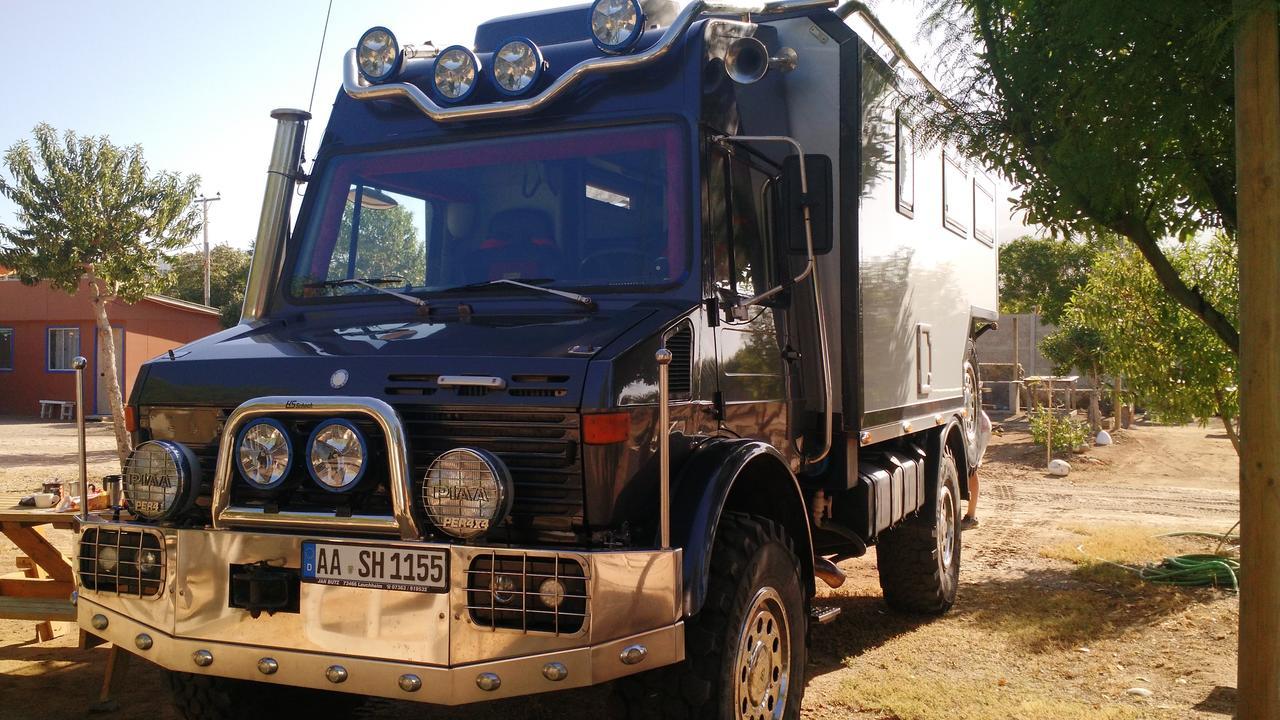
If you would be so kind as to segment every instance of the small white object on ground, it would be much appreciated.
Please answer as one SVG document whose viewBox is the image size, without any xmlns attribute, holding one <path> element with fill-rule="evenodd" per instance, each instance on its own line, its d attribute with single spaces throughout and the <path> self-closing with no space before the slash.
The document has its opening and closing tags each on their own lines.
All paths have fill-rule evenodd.
<svg viewBox="0 0 1280 720">
<path fill-rule="evenodd" d="M 1150 698 L 1155 694 L 1147 688 L 1137 687 L 1126 690 L 1127 694 L 1145 698 Z"/>
<path fill-rule="evenodd" d="M 1100 430 L 1097 435 L 1094 443 L 1099 446 L 1107 446 L 1113 443 L 1110 433 L 1105 430 Z"/>
<path fill-rule="evenodd" d="M 1049 474 L 1060 477 L 1064 477 L 1068 475 L 1071 470 L 1070 464 L 1061 459 L 1053 459 L 1048 466 L 1048 470 Z"/>
</svg>

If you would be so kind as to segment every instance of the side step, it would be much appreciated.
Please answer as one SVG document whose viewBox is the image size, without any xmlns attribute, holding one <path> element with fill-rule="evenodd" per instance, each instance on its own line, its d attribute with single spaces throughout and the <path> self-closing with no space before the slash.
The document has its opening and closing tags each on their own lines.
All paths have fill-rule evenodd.
<svg viewBox="0 0 1280 720">
<path fill-rule="evenodd" d="M 834 621 L 842 612 L 842 608 L 830 606 L 815 606 L 810 607 L 810 619 L 812 623 L 822 625 L 828 624 Z"/>
</svg>

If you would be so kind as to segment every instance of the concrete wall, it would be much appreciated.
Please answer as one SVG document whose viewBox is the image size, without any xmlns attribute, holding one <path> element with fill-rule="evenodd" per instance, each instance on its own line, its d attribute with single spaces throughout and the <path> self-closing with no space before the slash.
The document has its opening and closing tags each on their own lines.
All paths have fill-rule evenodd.
<svg viewBox="0 0 1280 720">
<path fill-rule="evenodd" d="M 977 341 L 977 355 L 980 363 L 1014 363 L 1014 346 L 1016 341 L 1018 351 L 1018 362 L 1022 364 L 1024 376 L 1052 374 L 1052 363 L 1041 354 L 1038 346 L 1041 339 L 1055 331 L 1057 326 L 1041 324 L 1038 315 L 1029 313 L 1019 314 L 1000 314 L 999 328 L 986 333 Z M 1017 326 L 1017 338 L 1014 334 L 1015 317 Z"/>
</svg>

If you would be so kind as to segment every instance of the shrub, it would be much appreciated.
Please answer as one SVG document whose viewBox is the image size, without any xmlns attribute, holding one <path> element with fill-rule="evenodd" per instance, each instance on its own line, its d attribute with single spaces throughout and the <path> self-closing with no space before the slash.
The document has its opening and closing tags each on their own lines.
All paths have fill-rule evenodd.
<svg viewBox="0 0 1280 720">
<path fill-rule="evenodd" d="M 1069 416 L 1063 417 L 1056 416 L 1051 409 L 1040 407 L 1030 411 L 1030 425 L 1033 441 L 1040 446 L 1045 446 L 1049 430 L 1050 419 L 1052 418 L 1052 433 L 1053 451 L 1067 451 L 1088 443 L 1091 431 L 1087 423 Z"/>
</svg>

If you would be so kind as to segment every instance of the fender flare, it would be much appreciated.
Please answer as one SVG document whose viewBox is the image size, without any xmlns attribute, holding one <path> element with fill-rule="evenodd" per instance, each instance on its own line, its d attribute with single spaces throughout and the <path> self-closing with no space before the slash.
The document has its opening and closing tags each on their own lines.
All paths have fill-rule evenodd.
<svg viewBox="0 0 1280 720">
<path fill-rule="evenodd" d="M 761 499 L 770 508 L 769 516 L 785 525 L 792 537 L 806 583 L 806 597 L 812 597 L 815 591 L 813 568 L 813 547 L 806 502 L 798 481 L 780 452 L 766 442 L 743 439 L 714 439 L 704 444 L 685 462 L 673 484 L 671 512 L 672 545 L 683 549 L 682 565 L 685 616 L 697 614 L 706 599 L 714 542 L 720 519 L 733 490 L 744 477 L 753 482 L 765 482 L 774 495 Z"/>
<path fill-rule="evenodd" d="M 926 466 L 930 481 L 926 486 L 926 496 L 929 502 L 932 502 L 937 491 L 937 474 L 944 444 L 950 444 L 955 458 L 959 479 L 961 499 L 967 500 L 970 492 L 968 481 L 969 474 L 973 469 L 969 462 L 971 450 L 968 446 L 962 420 L 957 416 L 952 416 L 940 430 L 932 433 L 926 442 Z"/>
</svg>

